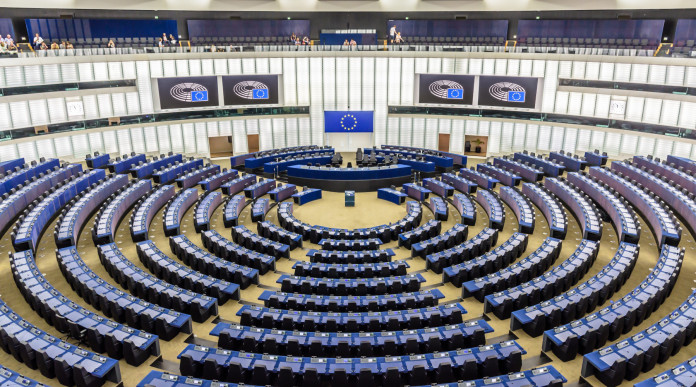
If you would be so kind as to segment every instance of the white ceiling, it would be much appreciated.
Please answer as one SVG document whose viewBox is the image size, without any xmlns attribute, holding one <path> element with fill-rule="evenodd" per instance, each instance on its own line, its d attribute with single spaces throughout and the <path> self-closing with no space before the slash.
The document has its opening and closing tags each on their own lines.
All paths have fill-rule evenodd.
<svg viewBox="0 0 696 387">
<path fill-rule="evenodd" d="M 17 8 L 80 9 L 160 10 L 220 11 L 237 12 L 279 11 L 284 12 L 449 12 L 504 11 L 585 10 L 636 9 L 677 9 L 696 8 L 696 1 L 692 0 L 522 0 L 434 0 L 430 1 L 412 0 L 372 0 L 366 1 L 344 0 L 121 0 L 114 2 L 106 0 L 1 0 L 0 5 L 4 7 Z"/>
</svg>

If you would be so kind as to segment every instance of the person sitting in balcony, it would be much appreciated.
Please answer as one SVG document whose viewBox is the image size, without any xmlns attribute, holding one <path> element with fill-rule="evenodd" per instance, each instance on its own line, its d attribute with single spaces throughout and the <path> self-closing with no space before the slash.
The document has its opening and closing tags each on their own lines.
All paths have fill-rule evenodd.
<svg viewBox="0 0 696 387">
<path fill-rule="evenodd" d="M 42 41 L 39 47 L 40 50 L 48 50 L 49 48 L 46 43 Z"/>
<path fill-rule="evenodd" d="M 33 41 L 33 46 L 37 49 L 41 48 L 41 46 L 44 42 L 43 38 L 40 35 L 39 37 L 39 33 L 36 33 L 34 38 Z"/>
<path fill-rule="evenodd" d="M 55 50 L 59 49 L 59 45 L 56 41 L 52 42 L 50 48 L 52 49 L 50 50 Z"/>
<path fill-rule="evenodd" d="M 3 40 L 7 49 L 10 50 L 16 50 L 17 48 L 15 44 L 13 39 L 9 33 L 4 40 L 3 38 Z"/>
<path fill-rule="evenodd" d="M 344 40 L 343 46 L 349 46 L 350 43 L 349 42 L 347 38 L 346 40 Z"/>
<path fill-rule="evenodd" d="M 305 45 L 309 45 L 310 43 L 309 37 L 305 36 L 302 41 L 302 44 Z"/>
<path fill-rule="evenodd" d="M 163 35 L 161 39 L 163 43 L 163 45 L 169 45 L 169 43 L 166 33 L 163 33 Z"/>
<path fill-rule="evenodd" d="M 110 49 L 116 48 L 115 45 L 114 41 L 111 39 L 110 38 L 107 44 L 107 48 L 112 48 Z"/>
<path fill-rule="evenodd" d="M 74 47 L 71 42 L 67 41 L 66 42 L 66 49 L 74 49 Z"/>
<path fill-rule="evenodd" d="M 169 39 L 170 45 L 174 46 L 174 44 L 175 46 L 177 41 L 173 35 L 174 34 L 169 34 Z"/>
<path fill-rule="evenodd" d="M 401 32 L 397 32 L 396 36 L 394 40 L 394 43 L 397 44 L 401 44 L 405 41 L 404 40 L 401 35 Z"/>
</svg>

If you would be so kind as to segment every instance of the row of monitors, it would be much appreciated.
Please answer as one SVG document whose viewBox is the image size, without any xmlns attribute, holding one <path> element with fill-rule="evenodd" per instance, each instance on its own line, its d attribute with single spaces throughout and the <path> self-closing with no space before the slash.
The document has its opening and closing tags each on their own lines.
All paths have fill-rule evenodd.
<svg viewBox="0 0 696 387">
<path fill-rule="evenodd" d="M 157 87 L 161 110 L 170 109 L 220 106 L 221 98 L 225 105 L 280 105 L 279 75 L 239 75 L 157 78 Z M 471 75 L 436 74 L 417 74 L 417 101 L 422 104 L 467 105 L 479 105 L 531 109 L 535 109 L 537 105 L 537 91 L 539 87 L 539 79 L 534 77 L 481 76 Z"/>
<path fill-rule="evenodd" d="M 168 109 L 220 106 L 220 90 L 222 94 L 223 105 L 272 105 L 279 104 L 279 84 L 278 75 L 234 75 L 230 76 L 211 76 L 189 77 L 157 78 L 157 88 L 159 95 L 160 109 Z"/>
</svg>

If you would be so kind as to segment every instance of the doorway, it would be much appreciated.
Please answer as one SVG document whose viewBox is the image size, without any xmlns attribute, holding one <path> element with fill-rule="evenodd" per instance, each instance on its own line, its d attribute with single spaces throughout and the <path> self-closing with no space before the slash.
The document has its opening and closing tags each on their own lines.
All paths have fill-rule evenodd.
<svg viewBox="0 0 696 387">
<path fill-rule="evenodd" d="M 247 137 L 248 153 L 254 153 L 259 151 L 259 134 L 248 134 Z"/>
<path fill-rule="evenodd" d="M 450 134 L 440 133 L 438 136 L 438 150 L 444 152 L 449 152 L 450 146 Z"/>
<path fill-rule="evenodd" d="M 213 137 L 208 137 L 210 157 L 212 158 L 223 157 L 229 157 L 233 155 L 233 151 L 232 136 L 217 136 Z"/>
</svg>

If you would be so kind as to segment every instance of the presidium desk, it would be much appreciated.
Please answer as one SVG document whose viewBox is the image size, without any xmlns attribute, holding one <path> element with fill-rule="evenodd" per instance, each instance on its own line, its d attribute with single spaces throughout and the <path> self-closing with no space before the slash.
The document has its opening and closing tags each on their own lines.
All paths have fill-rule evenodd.
<svg viewBox="0 0 696 387">
<path fill-rule="evenodd" d="M 345 168 L 299 165 L 289 166 L 287 170 L 288 181 L 299 186 L 305 186 L 335 192 L 350 190 L 362 192 L 369 191 L 374 191 L 382 187 L 399 186 L 410 181 L 411 175 L 411 167 L 402 163 L 378 167 Z"/>
</svg>

